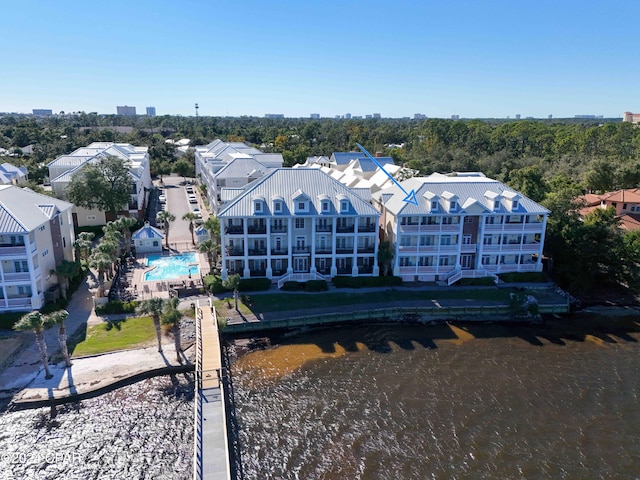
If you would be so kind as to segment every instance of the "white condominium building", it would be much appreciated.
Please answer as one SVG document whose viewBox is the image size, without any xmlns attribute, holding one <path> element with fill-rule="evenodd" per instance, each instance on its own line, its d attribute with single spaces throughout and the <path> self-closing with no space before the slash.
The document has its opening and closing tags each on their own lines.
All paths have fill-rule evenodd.
<svg viewBox="0 0 640 480">
<path fill-rule="evenodd" d="M 390 240 L 394 250 L 393 273 L 407 281 L 423 281 L 446 280 L 450 284 L 464 277 L 477 277 L 509 272 L 542 271 L 542 255 L 548 210 L 498 181 L 476 172 L 445 174 L 435 173 L 427 177 L 416 177 L 400 182 L 407 193 L 415 190 L 417 205 L 403 201 L 407 194 L 395 185 L 374 194 L 375 203 L 382 214 L 381 224 L 385 226 L 386 239 Z"/>
</svg>

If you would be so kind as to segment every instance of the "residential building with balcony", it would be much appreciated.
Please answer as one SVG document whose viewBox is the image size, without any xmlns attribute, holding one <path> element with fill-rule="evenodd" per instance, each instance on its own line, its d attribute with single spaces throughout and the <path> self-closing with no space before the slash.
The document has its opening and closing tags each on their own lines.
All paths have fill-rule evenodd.
<svg viewBox="0 0 640 480">
<path fill-rule="evenodd" d="M 615 215 L 619 222 L 619 228 L 629 231 L 640 230 L 640 189 L 636 188 L 632 189 L 625 189 L 599 194 L 587 193 L 577 199 L 585 205 L 580 210 L 580 215 L 583 217 L 594 210 L 600 208 L 602 209 L 611 208 L 615 210 Z"/>
<path fill-rule="evenodd" d="M 280 168 L 271 172 L 240 190 L 218 211 L 221 226 L 222 258 L 222 278 L 235 273 L 244 277 L 267 277 L 280 285 L 287 280 L 306 281 L 312 279 L 329 279 L 337 275 L 379 275 L 379 269 L 377 264 L 379 212 L 365 199 L 318 169 L 292 169 Z"/>
<path fill-rule="evenodd" d="M 87 164 L 96 163 L 109 156 L 114 156 L 122 159 L 128 164 L 131 181 L 130 201 L 119 214 L 133 217 L 142 221 L 149 196 L 149 192 L 152 186 L 150 171 L 150 161 L 147 147 L 138 147 L 127 144 L 121 144 L 106 142 L 95 142 L 87 146 L 76 150 L 70 154 L 60 156 L 48 164 L 49 173 L 52 189 L 57 198 L 67 200 L 66 189 L 74 175 L 80 172 Z M 75 226 L 103 225 L 115 218 L 107 218 L 107 213 L 96 209 L 88 209 L 75 205 L 74 212 L 74 222 Z"/>
<path fill-rule="evenodd" d="M 72 217 L 73 204 L 15 186 L 0 186 L 0 312 L 11 311 L 29 311 L 39 309 L 44 305 L 46 293 L 59 286 L 56 275 L 51 273 L 63 260 L 73 261 L 73 245 L 75 241 Z"/>
<path fill-rule="evenodd" d="M 415 191 L 417 205 L 404 201 L 406 193 L 394 186 L 373 194 L 374 203 L 380 211 L 386 239 L 392 243 L 394 251 L 393 273 L 407 281 L 447 281 L 450 285 L 461 278 L 491 276 L 500 273 L 542 271 L 542 256 L 548 210 L 530 199 L 501 183 L 476 172 L 445 174 L 435 173 L 427 177 L 416 177 L 400 182 L 406 192 Z"/>
<path fill-rule="evenodd" d="M 217 212 L 222 202 L 221 193 L 221 188 L 241 188 L 275 168 L 282 168 L 283 160 L 281 153 L 265 153 L 255 148 L 240 142 L 227 142 L 217 139 L 209 144 L 195 147 L 195 168 L 196 176 L 202 184 L 206 185 L 206 194 L 213 213 Z M 235 167 L 225 168 L 231 163 L 235 163 Z"/>
</svg>

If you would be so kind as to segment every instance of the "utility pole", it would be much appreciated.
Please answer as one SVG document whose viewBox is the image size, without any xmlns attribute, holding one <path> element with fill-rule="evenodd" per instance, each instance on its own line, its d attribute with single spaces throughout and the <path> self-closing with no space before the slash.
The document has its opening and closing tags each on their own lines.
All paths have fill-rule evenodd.
<svg viewBox="0 0 640 480">
<path fill-rule="evenodd" d="M 195 103 L 195 115 L 197 119 L 198 116 L 198 111 L 199 107 L 198 103 Z"/>
</svg>

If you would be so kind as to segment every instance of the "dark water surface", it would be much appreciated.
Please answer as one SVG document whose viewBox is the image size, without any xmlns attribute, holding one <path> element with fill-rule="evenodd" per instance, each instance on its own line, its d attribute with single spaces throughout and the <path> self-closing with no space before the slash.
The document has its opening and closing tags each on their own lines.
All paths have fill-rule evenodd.
<svg viewBox="0 0 640 480">
<path fill-rule="evenodd" d="M 277 345 L 235 356 L 233 370 L 244 479 L 640 479 L 640 328 L 635 318 L 591 323 L 574 319 L 567 324 L 538 327 L 463 325 L 453 326 L 349 327 L 279 339 Z M 232 353 L 241 351 L 242 340 L 231 345 Z"/>
<path fill-rule="evenodd" d="M 96 398 L 59 407 L 57 415 L 52 419 L 49 408 L 5 413 L 0 415 L 0 479 L 59 480 L 118 479 L 153 479 L 182 480 L 192 478 L 193 450 L 193 385 L 192 374 L 169 377 L 161 377 L 134 384 Z"/>
</svg>

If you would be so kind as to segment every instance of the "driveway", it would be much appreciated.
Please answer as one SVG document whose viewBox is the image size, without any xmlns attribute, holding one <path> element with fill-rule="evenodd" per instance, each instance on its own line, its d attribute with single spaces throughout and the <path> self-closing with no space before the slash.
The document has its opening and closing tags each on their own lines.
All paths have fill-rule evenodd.
<svg viewBox="0 0 640 480">
<path fill-rule="evenodd" d="M 183 177 L 173 176 L 165 176 L 163 178 L 166 201 L 166 210 L 173 214 L 177 219 L 170 224 L 169 235 L 169 246 L 181 251 L 193 249 L 192 237 L 188 227 L 189 222 L 181 219 L 183 215 L 191 211 L 196 207 L 201 208 L 199 194 L 195 193 L 198 200 L 198 204 L 189 204 L 186 190 L 186 186 L 182 185 L 183 181 Z M 195 184 L 193 187 L 195 192 Z"/>
</svg>

